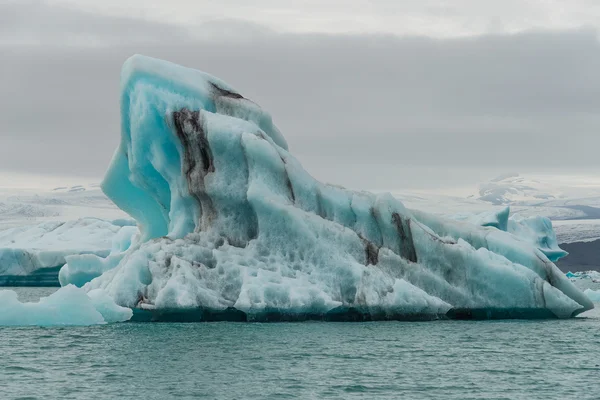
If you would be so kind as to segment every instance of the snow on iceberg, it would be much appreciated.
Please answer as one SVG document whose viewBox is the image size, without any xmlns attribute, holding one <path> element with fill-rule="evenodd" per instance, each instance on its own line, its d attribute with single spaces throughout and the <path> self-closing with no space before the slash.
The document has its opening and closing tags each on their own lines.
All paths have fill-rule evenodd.
<svg viewBox="0 0 600 400">
<path fill-rule="evenodd" d="M 18 300 L 16 292 L 9 290 L 0 290 L 0 326 L 24 326 L 28 325 L 45 326 L 70 325 L 91 325 L 125 321 L 130 319 L 133 310 L 116 305 L 113 300 L 100 289 L 91 291 L 87 293 L 81 289 L 71 285 L 61 288 L 49 296 L 41 299 L 35 303 L 23 303 Z"/>
<path fill-rule="evenodd" d="M 88 254 L 100 257 L 105 257 L 110 253 L 112 238 L 122 230 L 131 232 L 132 229 L 138 231 L 135 226 L 127 226 L 135 223 L 131 221 L 119 220 L 110 222 L 94 218 L 82 218 L 77 220 L 65 222 L 46 222 L 31 226 L 23 226 L 0 231 L 0 286 L 58 286 L 58 271 L 65 263 L 68 256 L 73 255 Z"/>
<path fill-rule="evenodd" d="M 501 229 L 477 226 L 407 209 L 390 195 L 358 192 L 318 182 L 309 175 L 287 149 L 287 143 L 266 112 L 225 83 L 204 73 L 147 57 L 134 56 L 125 63 L 122 71 L 121 114 L 121 141 L 101 187 L 116 204 L 139 222 L 141 238 L 125 252 L 118 264 L 84 286 L 87 291 L 102 289 L 119 305 L 136 309 L 134 314 L 153 319 L 168 319 L 169 312 L 195 314 L 200 319 L 230 319 L 248 320 L 298 319 L 353 320 L 435 318 L 446 315 L 456 318 L 533 317 L 571 317 L 594 307 L 591 301 L 570 282 L 537 246 Z M 76 256 L 69 258 L 69 266 L 79 262 Z"/>
</svg>

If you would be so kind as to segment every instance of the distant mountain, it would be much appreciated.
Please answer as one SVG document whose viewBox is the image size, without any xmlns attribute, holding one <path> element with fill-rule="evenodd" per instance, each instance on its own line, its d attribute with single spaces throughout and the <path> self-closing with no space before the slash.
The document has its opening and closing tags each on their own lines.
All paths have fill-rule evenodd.
<svg viewBox="0 0 600 400">
<path fill-rule="evenodd" d="M 536 213 L 547 216 L 552 219 L 558 220 L 571 219 L 600 219 L 600 182 L 597 177 L 565 176 L 525 177 L 516 173 L 502 175 L 479 185 L 478 195 L 471 197 L 493 205 L 516 206 L 528 209 L 533 207 Z"/>
<path fill-rule="evenodd" d="M 505 205 L 529 203 L 533 202 L 538 203 L 550 200 L 561 199 L 567 197 L 560 189 L 551 183 L 533 179 L 528 179 L 516 173 L 509 173 L 497 177 L 487 182 L 480 185 L 478 199 L 496 205 Z"/>
</svg>

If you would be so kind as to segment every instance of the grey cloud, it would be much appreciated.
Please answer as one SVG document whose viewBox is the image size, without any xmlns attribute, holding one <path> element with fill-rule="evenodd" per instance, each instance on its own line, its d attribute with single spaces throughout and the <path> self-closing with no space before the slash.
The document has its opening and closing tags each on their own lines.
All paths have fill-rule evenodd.
<svg viewBox="0 0 600 400">
<path fill-rule="evenodd" d="M 296 1 L 254 0 L 250 2 L 243 0 L 222 0 L 218 1 L 202 0 L 171 0 L 167 2 L 160 0 L 48 0 L 54 2 L 67 3 L 71 6 L 102 12 L 122 14 L 132 14 L 132 8 L 138 7 L 143 10 L 143 17 L 159 21 L 172 20 L 183 24 L 196 25 L 200 22 L 224 16 L 253 21 L 280 31 L 289 32 L 366 33 L 392 33 L 400 35 L 421 35 L 439 37 L 451 37 L 498 32 L 509 33 L 521 32 L 534 29 L 571 29 L 586 25 L 597 26 L 600 13 L 600 3 L 593 0 L 501 0 L 454 0 L 450 1 L 430 0 L 409 1 L 389 0 L 308 0 Z"/>
<path fill-rule="evenodd" d="M 189 32 L 179 27 L 166 23 L 149 22 L 144 20 L 126 17 L 104 17 L 61 6 L 50 5 L 40 1 L 28 0 L 0 3 L 0 39 L 5 43 L 46 45 L 51 44 L 59 44 L 63 45 L 82 44 L 100 46 L 112 45 L 126 43 L 144 43 L 165 42 L 165 37 L 174 40 L 184 40 L 189 36 Z"/>
<path fill-rule="evenodd" d="M 291 151 L 319 178 L 353 187 L 396 189 L 404 187 L 446 184 L 507 170 L 536 171 L 597 168 L 597 150 L 600 146 L 600 107 L 600 50 L 595 31 L 545 32 L 446 40 L 386 36 L 302 35 L 279 34 L 237 22 L 223 21 L 210 25 L 211 36 L 191 36 L 189 32 L 175 28 L 144 43 L 124 39 L 104 46 L 27 46 L 3 45 L 0 83 L 0 168 L 32 172 L 102 176 L 119 138 L 119 71 L 122 63 L 130 54 L 139 53 L 170 60 L 217 75 L 269 110 L 289 142 Z M 98 21 L 93 25 L 94 35 L 101 37 L 105 26 L 107 38 L 115 38 L 114 18 L 87 16 Z M 152 30 L 152 23 L 143 22 L 138 31 Z M 214 32 L 229 32 L 224 39 Z M 249 30 L 256 35 L 242 34 Z"/>
</svg>

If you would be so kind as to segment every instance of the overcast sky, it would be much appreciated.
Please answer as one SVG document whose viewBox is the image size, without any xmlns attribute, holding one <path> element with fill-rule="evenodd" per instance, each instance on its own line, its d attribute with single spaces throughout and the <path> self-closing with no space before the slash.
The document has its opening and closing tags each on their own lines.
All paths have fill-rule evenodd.
<svg viewBox="0 0 600 400">
<path fill-rule="evenodd" d="M 587 173 L 598 170 L 600 143 L 600 48 L 597 29 L 600 25 L 600 1 L 488 1 L 476 0 L 434 1 L 406 1 L 320 0 L 300 1 L 262 0 L 191 1 L 107 0 L 37 2 L 0 0 L 0 177 L 4 180 L 28 175 L 76 176 L 87 182 L 100 180 L 119 140 L 119 67 L 134 52 L 166 59 L 219 76 L 270 112 L 290 144 L 290 149 L 313 175 L 323 180 L 357 188 L 393 190 L 475 182 L 505 171 L 545 173 Z"/>
</svg>

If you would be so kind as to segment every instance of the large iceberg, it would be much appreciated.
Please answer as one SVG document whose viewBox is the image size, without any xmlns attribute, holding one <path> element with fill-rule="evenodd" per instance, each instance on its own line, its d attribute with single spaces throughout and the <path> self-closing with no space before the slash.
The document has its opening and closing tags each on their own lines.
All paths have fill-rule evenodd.
<svg viewBox="0 0 600 400">
<path fill-rule="evenodd" d="M 121 79 L 121 141 L 101 187 L 118 206 L 138 221 L 140 240 L 97 270 L 104 272 L 83 287 L 87 291 L 101 289 L 119 305 L 135 309 L 134 319 L 178 319 L 294 320 L 309 319 L 342 320 L 522 317 L 571 317 L 594 307 L 591 301 L 566 278 L 537 246 L 495 226 L 477 226 L 408 209 L 393 196 L 348 190 L 313 179 L 288 150 L 287 142 L 265 111 L 224 82 L 205 73 L 136 54 L 124 64 Z M 73 255 L 64 269 L 84 271 L 89 262 Z M 70 283 L 69 273 L 64 274 L 63 284 Z"/>
</svg>

